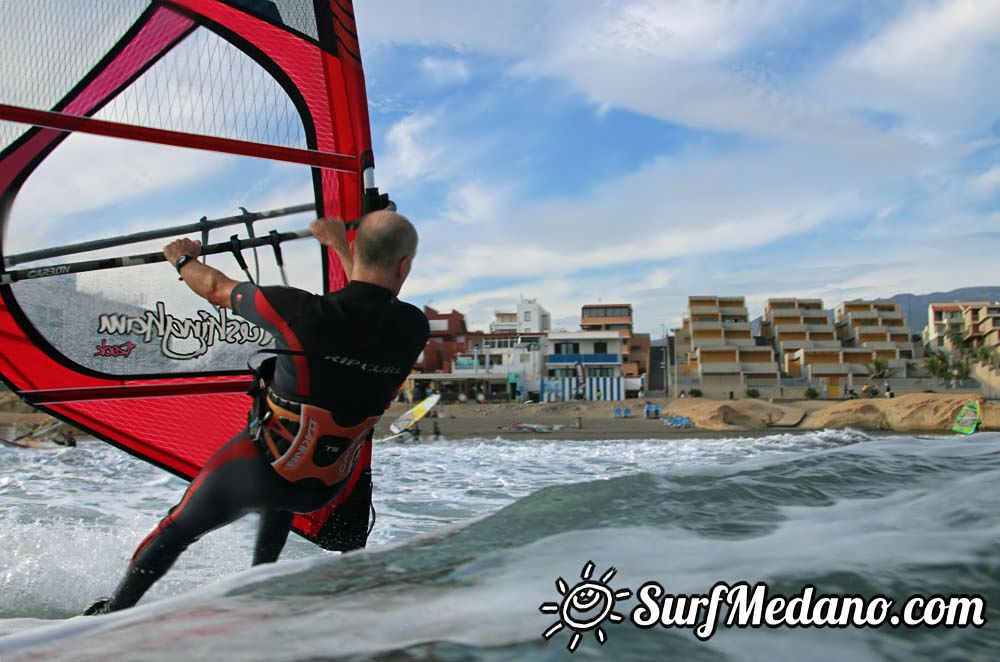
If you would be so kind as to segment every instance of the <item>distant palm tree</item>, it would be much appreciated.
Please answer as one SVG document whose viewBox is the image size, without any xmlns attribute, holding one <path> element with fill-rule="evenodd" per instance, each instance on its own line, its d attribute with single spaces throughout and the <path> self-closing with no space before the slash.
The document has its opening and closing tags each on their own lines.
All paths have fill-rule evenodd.
<svg viewBox="0 0 1000 662">
<path fill-rule="evenodd" d="M 969 347 L 964 342 L 964 335 L 962 331 L 952 330 L 948 334 L 949 340 L 953 351 L 958 352 L 959 355 L 965 357 L 969 352 Z"/>
<path fill-rule="evenodd" d="M 950 376 L 950 367 L 947 355 L 944 352 L 932 350 L 924 359 L 924 367 L 934 378 L 941 379 L 948 379 Z"/>
<path fill-rule="evenodd" d="M 888 360 L 880 358 L 875 358 L 872 364 L 869 364 L 868 369 L 870 378 L 875 380 L 886 379 L 890 378 L 895 372 L 895 370 L 889 366 Z"/>
</svg>

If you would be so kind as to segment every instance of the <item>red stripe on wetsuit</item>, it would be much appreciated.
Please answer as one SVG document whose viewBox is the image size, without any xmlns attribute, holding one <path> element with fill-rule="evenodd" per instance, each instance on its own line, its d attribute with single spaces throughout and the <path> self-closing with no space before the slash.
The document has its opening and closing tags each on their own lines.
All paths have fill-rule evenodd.
<svg viewBox="0 0 1000 662">
<path fill-rule="evenodd" d="M 258 287 L 255 291 L 254 305 L 257 312 L 278 330 L 289 349 L 293 351 L 304 351 L 300 342 L 288 323 L 274 308 Z M 293 361 L 296 368 L 297 386 L 297 396 L 308 396 L 310 387 L 310 378 L 307 359 L 305 356 L 293 356 Z"/>
<path fill-rule="evenodd" d="M 244 437 L 235 442 L 226 450 L 216 455 L 213 459 L 198 475 L 189 487 L 180 503 L 168 513 L 154 530 L 144 538 L 132 556 L 133 566 L 138 558 L 160 533 L 182 513 L 191 496 L 211 473 L 220 466 L 236 459 L 256 457 L 259 453 L 248 437 Z"/>
</svg>

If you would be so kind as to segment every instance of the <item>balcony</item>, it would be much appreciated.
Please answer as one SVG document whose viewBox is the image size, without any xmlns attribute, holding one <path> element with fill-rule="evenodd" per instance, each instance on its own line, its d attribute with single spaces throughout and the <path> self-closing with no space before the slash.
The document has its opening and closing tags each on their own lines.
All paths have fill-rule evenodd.
<svg viewBox="0 0 1000 662">
<path fill-rule="evenodd" d="M 779 372 L 778 364 L 775 362 L 759 362 L 753 363 L 743 362 L 741 366 L 743 374 L 775 374 Z"/>
<path fill-rule="evenodd" d="M 723 347 L 730 343 L 727 343 L 722 337 L 714 337 L 710 338 L 693 338 L 690 345 L 692 352 L 702 347 Z"/>
<path fill-rule="evenodd" d="M 863 343 L 863 348 L 867 350 L 897 350 L 899 344 L 887 341 L 873 341 Z"/>
<path fill-rule="evenodd" d="M 886 335 L 888 332 L 888 327 L 876 325 L 863 325 L 854 327 L 855 334 L 879 334 Z"/>
<path fill-rule="evenodd" d="M 845 376 L 853 372 L 851 366 L 841 363 L 832 363 L 828 364 L 807 364 L 806 369 L 807 375 L 810 379 L 823 376 Z"/>
<path fill-rule="evenodd" d="M 701 364 L 700 369 L 701 374 L 727 374 L 736 375 L 740 373 L 740 364 L 736 362 L 714 362 L 710 363 L 705 363 Z"/>
<path fill-rule="evenodd" d="M 724 316 L 740 317 L 744 319 L 748 318 L 748 309 L 744 306 L 738 306 L 724 305 L 720 303 L 719 312 Z"/>
<path fill-rule="evenodd" d="M 579 362 L 585 365 L 602 364 L 621 364 L 621 359 L 620 355 L 614 354 L 549 354 L 546 358 L 547 364 L 574 364 Z"/>
</svg>

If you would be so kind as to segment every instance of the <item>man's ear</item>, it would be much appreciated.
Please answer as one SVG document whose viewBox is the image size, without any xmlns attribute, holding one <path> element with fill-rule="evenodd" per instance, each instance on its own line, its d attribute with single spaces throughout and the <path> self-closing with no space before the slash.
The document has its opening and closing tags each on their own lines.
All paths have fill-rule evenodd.
<svg viewBox="0 0 1000 662">
<path fill-rule="evenodd" d="M 406 279 L 412 267 L 413 257 L 411 254 L 401 259 L 397 268 L 397 275 L 401 282 Z"/>
</svg>

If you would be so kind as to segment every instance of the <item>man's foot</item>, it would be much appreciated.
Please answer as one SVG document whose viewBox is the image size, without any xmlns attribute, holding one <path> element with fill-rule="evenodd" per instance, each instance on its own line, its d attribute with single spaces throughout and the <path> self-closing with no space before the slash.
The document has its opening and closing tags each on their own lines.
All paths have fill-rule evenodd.
<svg viewBox="0 0 1000 662">
<path fill-rule="evenodd" d="M 106 596 L 101 598 L 96 601 L 85 610 L 82 615 L 87 616 L 98 615 L 102 615 L 110 612 L 109 606 L 111 601 L 110 597 Z"/>
</svg>

